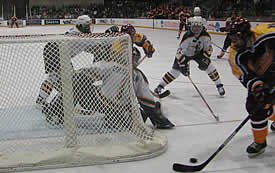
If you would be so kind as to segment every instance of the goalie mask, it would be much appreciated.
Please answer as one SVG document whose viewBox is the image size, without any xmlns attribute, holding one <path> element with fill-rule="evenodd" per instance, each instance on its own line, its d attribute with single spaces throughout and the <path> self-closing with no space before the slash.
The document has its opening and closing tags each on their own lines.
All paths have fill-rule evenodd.
<svg viewBox="0 0 275 173">
<path fill-rule="evenodd" d="M 92 22 L 91 18 L 87 15 L 82 15 L 78 17 L 77 20 L 77 28 L 83 33 L 89 33 L 91 32 L 90 27 L 90 26 L 92 23 Z"/>
<path fill-rule="evenodd" d="M 201 17 L 196 17 L 196 16 L 190 19 L 192 20 L 190 21 L 191 25 L 191 32 L 196 36 L 200 35 L 201 31 L 202 33 L 203 27 L 203 22 Z"/>
<path fill-rule="evenodd" d="M 121 32 L 123 32 L 128 34 L 132 37 L 130 38 L 133 38 L 136 32 L 135 28 L 133 28 L 135 27 L 130 24 L 126 24 L 128 25 L 123 25 L 121 28 Z"/>
</svg>

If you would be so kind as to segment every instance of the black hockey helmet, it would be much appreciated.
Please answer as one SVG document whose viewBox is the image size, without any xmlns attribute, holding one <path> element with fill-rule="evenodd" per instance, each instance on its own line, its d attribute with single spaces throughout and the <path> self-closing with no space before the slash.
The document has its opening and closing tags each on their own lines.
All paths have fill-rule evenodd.
<svg viewBox="0 0 275 173">
<path fill-rule="evenodd" d="M 251 25 L 250 24 L 248 20 L 244 18 L 241 18 L 237 17 L 237 18 L 229 22 L 227 26 L 226 27 L 226 31 L 230 34 L 241 34 L 245 33 L 250 32 Z"/>
<path fill-rule="evenodd" d="M 252 33 L 250 30 L 251 26 L 248 20 L 243 18 L 238 18 L 238 17 L 230 22 L 226 28 L 226 30 L 228 33 L 230 37 L 232 44 L 233 44 L 238 47 L 245 47 L 247 44 Z"/>
</svg>

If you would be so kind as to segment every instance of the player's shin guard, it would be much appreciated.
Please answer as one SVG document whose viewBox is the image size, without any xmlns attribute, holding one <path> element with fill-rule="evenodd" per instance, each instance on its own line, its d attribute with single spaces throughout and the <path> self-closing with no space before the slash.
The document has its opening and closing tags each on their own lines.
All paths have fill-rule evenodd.
<svg viewBox="0 0 275 173">
<path fill-rule="evenodd" d="M 219 75 L 219 74 L 215 68 L 211 63 L 206 71 L 207 72 L 210 79 L 214 82 L 215 82 L 216 86 L 220 96 L 224 96 L 225 95 L 225 91 L 222 83 L 221 82 Z"/>
<path fill-rule="evenodd" d="M 160 104 L 159 106 L 157 102 L 155 108 L 153 108 L 143 105 L 141 105 L 144 111 L 144 114 L 142 116 L 144 121 L 144 117 L 146 120 L 148 116 L 154 126 L 155 127 L 159 129 L 169 129 L 174 127 L 174 123 L 173 125 L 165 116 L 163 116 L 160 110 Z"/>
</svg>

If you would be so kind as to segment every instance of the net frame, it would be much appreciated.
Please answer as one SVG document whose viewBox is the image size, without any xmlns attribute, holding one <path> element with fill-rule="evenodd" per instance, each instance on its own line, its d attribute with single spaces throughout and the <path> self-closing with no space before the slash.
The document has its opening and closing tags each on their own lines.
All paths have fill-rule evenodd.
<svg viewBox="0 0 275 173">
<path fill-rule="evenodd" d="M 121 162 L 140 160 L 154 157 L 166 151 L 168 142 L 166 137 L 146 126 L 142 121 L 138 106 L 136 99 L 132 101 L 131 108 L 137 118 L 133 122 L 129 131 L 119 129 L 117 132 L 105 132 L 108 134 L 113 133 L 118 134 L 111 137 L 100 134 L 96 134 L 90 139 L 98 138 L 103 140 L 112 140 L 115 138 L 123 136 L 125 139 L 132 138 L 136 139 L 125 144 L 113 144 L 89 146 L 90 145 L 81 145 L 82 140 L 86 138 L 90 138 L 90 134 L 85 134 L 78 137 L 78 130 L 76 126 L 74 117 L 72 87 L 64 87 L 73 85 L 71 78 L 72 68 L 70 59 L 72 52 L 68 49 L 73 42 L 82 42 L 94 40 L 99 40 L 108 41 L 114 39 L 122 39 L 127 40 L 126 50 L 128 57 L 126 66 L 129 72 L 129 87 L 131 91 L 130 97 L 135 97 L 134 92 L 132 76 L 132 47 L 131 38 L 126 34 L 112 34 L 95 33 L 91 34 L 82 34 L 64 35 L 60 34 L 28 35 L 0 36 L 0 51 L 2 45 L 25 44 L 38 44 L 47 42 L 53 40 L 60 41 L 61 63 L 61 82 L 63 87 L 64 107 L 64 140 L 54 140 L 61 136 L 46 136 L 36 139 L 29 138 L 23 139 L 0 139 L 0 170 L 5 172 L 14 171 L 43 169 L 67 167 L 90 165 Z M 54 146 L 61 143 L 64 147 L 58 148 L 53 151 L 43 150 L 40 152 L 32 152 L 32 150 L 27 152 L 16 152 L 17 148 L 21 145 L 26 145 L 31 143 L 31 147 L 39 145 L 47 145 Z M 5 153 L 5 148 L 11 145 L 14 142 L 19 144 L 14 145 L 14 152 Z M 5 111 L 6 101 L 0 104 L 0 115 Z M 5 54 L 9 54 L 13 55 L 12 50 L 2 51 Z M 9 109 L 16 109 L 18 106 L 9 106 Z"/>
</svg>

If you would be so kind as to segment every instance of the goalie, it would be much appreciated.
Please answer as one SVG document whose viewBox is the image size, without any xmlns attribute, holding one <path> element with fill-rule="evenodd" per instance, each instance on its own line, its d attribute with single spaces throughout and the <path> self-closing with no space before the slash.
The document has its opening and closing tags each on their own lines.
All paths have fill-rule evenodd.
<svg viewBox="0 0 275 173">
<path fill-rule="evenodd" d="M 156 128 L 163 129 L 169 129 L 174 127 L 175 125 L 168 120 L 162 113 L 160 107 L 161 106 L 159 102 L 155 102 L 154 97 L 151 92 L 149 88 L 149 83 L 144 73 L 139 69 L 136 67 L 140 64 L 141 55 L 139 51 L 136 47 L 132 46 L 133 48 L 133 54 L 134 82 L 135 92 L 139 103 L 141 107 L 141 109 L 140 109 L 144 122 L 146 122 L 148 116 L 152 123 Z M 123 32 L 129 34 L 132 40 L 133 45 L 135 44 L 136 45 L 143 48 L 144 52 L 147 57 L 151 58 L 155 50 L 153 46 L 146 36 L 140 33 L 137 33 L 135 29 L 131 24 L 126 24 L 128 25 L 123 25 L 121 28 L 121 32 Z M 104 32 L 107 33 L 119 32 L 119 28 L 117 26 L 113 26 L 111 27 Z"/>
</svg>

